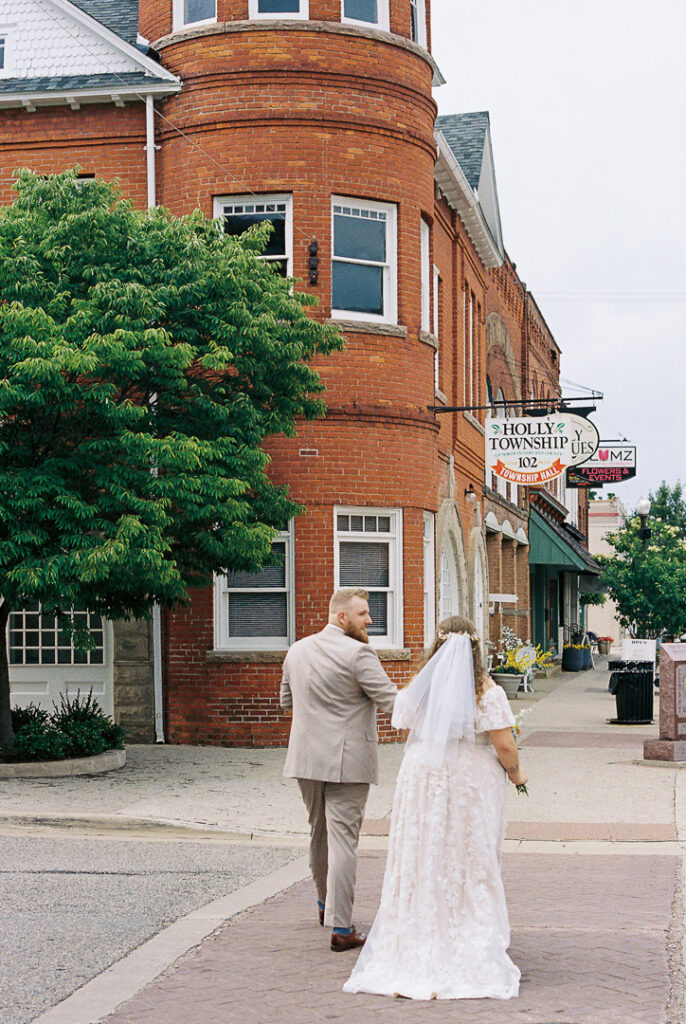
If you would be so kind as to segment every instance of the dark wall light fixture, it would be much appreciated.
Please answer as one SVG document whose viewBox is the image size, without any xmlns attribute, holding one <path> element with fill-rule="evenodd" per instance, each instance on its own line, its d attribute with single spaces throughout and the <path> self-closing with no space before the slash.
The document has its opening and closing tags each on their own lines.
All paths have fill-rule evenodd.
<svg viewBox="0 0 686 1024">
<path fill-rule="evenodd" d="M 465 497 L 469 503 L 474 503 L 477 499 L 477 495 L 474 488 L 474 484 L 470 483 L 468 488 L 464 492 Z"/>
<path fill-rule="evenodd" d="M 318 252 L 318 243 L 316 237 L 313 237 L 309 247 L 309 283 L 313 285 L 318 284 L 318 269 L 319 265 Z"/>
</svg>

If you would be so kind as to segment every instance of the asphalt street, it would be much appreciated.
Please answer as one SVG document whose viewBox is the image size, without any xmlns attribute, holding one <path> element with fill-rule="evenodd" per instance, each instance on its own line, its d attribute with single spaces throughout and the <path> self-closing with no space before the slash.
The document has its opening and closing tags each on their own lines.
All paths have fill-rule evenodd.
<svg viewBox="0 0 686 1024">
<path fill-rule="evenodd" d="M 247 884 L 302 855 L 302 849 L 220 841 L 198 842 L 117 839 L 2 835 L 0 839 L 0 1023 L 5 1024 L 26 1024 L 181 916 Z"/>
</svg>

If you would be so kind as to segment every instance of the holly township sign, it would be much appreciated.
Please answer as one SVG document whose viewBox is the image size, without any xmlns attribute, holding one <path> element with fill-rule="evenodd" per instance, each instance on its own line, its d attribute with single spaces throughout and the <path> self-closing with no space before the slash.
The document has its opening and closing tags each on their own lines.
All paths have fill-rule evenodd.
<svg viewBox="0 0 686 1024">
<path fill-rule="evenodd" d="M 599 434 L 594 424 L 586 418 L 568 413 L 560 413 L 543 417 L 487 418 L 485 426 L 486 452 L 486 470 L 508 482 L 530 486 L 539 486 L 560 476 L 570 467 L 586 461 L 593 456 L 599 445 Z"/>
<path fill-rule="evenodd" d="M 586 462 L 567 471 L 567 485 L 571 487 L 592 487 L 620 483 L 636 476 L 636 447 L 617 441 L 601 441 L 595 454 Z"/>
</svg>

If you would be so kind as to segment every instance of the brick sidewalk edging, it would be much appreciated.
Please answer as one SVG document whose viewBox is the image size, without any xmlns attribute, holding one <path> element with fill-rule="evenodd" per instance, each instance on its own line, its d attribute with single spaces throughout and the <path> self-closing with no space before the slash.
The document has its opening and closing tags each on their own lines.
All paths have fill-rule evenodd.
<svg viewBox="0 0 686 1024">
<path fill-rule="evenodd" d="M 109 1017 L 107 1024 L 249 1024 L 327 1024 L 349 1022 L 414 1024 L 425 1019 L 434 1024 L 665 1024 L 681 1024 L 666 1019 L 670 985 L 667 943 L 679 863 L 675 856 L 526 854 L 505 854 L 504 875 L 513 934 L 511 955 L 522 971 L 520 998 L 506 1002 L 479 1000 L 424 1003 L 342 993 L 341 988 L 351 969 L 356 954 L 334 955 L 328 950 L 328 933 L 316 924 L 312 883 L 303 882 L 227 925 Z M 377 904 L 384 864 L 382 853 L 366 852 L 360 855 L 355 918 L 360 928 L 371 923 Z"/>
</svg>

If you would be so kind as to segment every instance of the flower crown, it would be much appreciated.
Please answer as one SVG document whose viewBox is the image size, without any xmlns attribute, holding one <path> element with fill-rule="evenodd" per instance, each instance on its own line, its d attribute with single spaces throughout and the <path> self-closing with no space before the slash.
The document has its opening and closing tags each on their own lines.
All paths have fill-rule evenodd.
<svg viewBox="0 0 686 1024">
<path fill-rule="evenodd" d="M 449 635 L 467 636 L 472 643 L 480 642 L 481 638 L 475 634 L 471 634 L 465 631 L 452 631 L 444 632 L 439 628 L 437 631 L 438 638 L 443 641 L 447 640 Z"/>
</svg>

